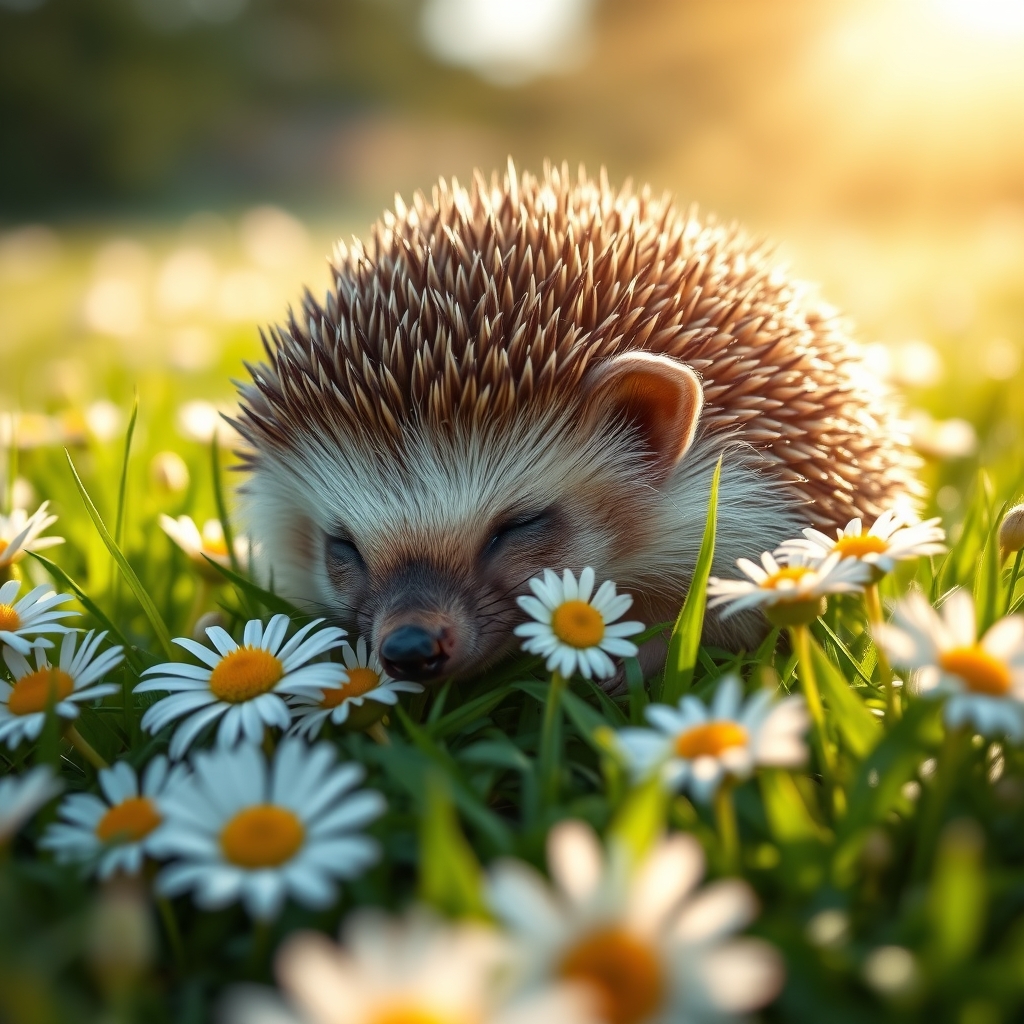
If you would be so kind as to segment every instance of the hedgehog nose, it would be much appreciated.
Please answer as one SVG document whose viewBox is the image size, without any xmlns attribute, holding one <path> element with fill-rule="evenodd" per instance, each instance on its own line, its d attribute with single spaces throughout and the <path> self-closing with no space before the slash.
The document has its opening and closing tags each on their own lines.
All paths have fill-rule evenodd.
<svg viewBox="0 0 1024 1024">
<path fill-rule="evenodd" d="M 396 679 L 418 681 L 425 681 L 440 676 L 448 660 L 448 655 L 443 648 L 440 636 L 436 636 L 421 626 L 407 624 L 398 627 L 388 634 L 380 644 L 379 653 L 386 671 Z"/>
</svg>

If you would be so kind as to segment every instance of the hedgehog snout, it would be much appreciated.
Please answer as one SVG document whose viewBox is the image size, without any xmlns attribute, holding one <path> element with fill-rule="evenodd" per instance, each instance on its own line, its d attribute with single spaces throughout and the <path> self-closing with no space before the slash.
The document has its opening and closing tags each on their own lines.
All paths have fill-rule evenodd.
<svg viewBox="0 0 1024 1024">
<path fill-rule="evenodd" d="M 420 624 L 406 623 L 397 626 L 384 635 L 379 645 L 379 654 L 386 670 L 393 678 L 419 682 L 430 681 L 443 675 L 450 659 L 451 645 L 451 631 L 442 626 L 432 629 Z"/>
</svg>

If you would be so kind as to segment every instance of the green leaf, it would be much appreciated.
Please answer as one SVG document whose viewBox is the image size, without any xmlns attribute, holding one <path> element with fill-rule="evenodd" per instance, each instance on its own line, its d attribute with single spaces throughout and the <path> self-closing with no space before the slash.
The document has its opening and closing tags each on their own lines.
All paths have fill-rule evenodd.
<svg viewBox="0 0 1024 1024">
<path fill-rule="evenodd" d="M 137 421 L 139 406 L 138 395 L 136 391 L 128 426 L 126 432 L 122 465 L 119 484 L 117 510 L 115 521 L 114 541 L 120 547 L 122 543 L 124 525 L 129 464 L 132 442 Z"/>
<path fill-rule="evenodd" d="M 882 726 L 814 639 L 810 637 L 809 644 L 815 672 L 823 699 L 828 706 L 829 716 L 835 725 L 847 748 L 858 759 L 864 758 L 873 748 L 882 735 Z"/>
<path fill-rule="evenodd" d="M 425 809 L 420 830 L 420 862 L 419 899 L 450 917 L 486 916 L 481 868 L 459 825 L 448 787 L 438 773 L 432 772 L 426 782 Z"/>
<path fill-rule="evenodd" d="M 927 895 L 932 957 L 940 968 L 948 969 L 968 960 L 976 949 L 984 931 L 987 897 L 987 887 L 982 855 L 985 837 L 978 825 L 969 819 L 958 819 L 948 825 L 941 836 L 932 882 Z"/>
<path fill-rule="evenodd" d="M 440 739 L 459 731 L 474 720 L 485 717 L 515 691 L 518 683 L 508 683 L 471 700 L 426 726 L 424 731 L 434 739 Z"/>
<path fill-rule="evenodd" d="M 697 660 L 707 600 L 707 586 L 713 560 L 716 536 L 717 504 L 722 461 L 719 457 L 711 482 L 707 518 L 700 551 L 688 591 L 673 630 L 669 644 L 663 683 L 660 699 L 666 703 L 675 705 L 691 685 Z"/>
<path fill-rule="evenodd" d="M 264 589 L 249 579 L 234 570 L 220 564 L 204 554 L 203 556 L 209 564 L 213 568 L 222 575 L 245 595 L 264 607 L 270 612 L 284 614 L 295 620 L 307 619 L 311 617 L 302 612 L 293 605 L 271 591 Z"/>
<path fill-rule="evenodd" d="M 27 553 L 40 563 L 58 583 L 72 590 L 79 601 L 93 617 L 99 621 L 111 636 L 124 646 L 126 660 L 139 675 L 145 667 L 139 658 L 135 648 L 117 626 L 64 570 L 44 556 L 32 551 Z"/>
<path fill-rule="evenodd" d="M 812 817 L 791 774 L 779 769 L 765 769 L 759 775 L 759 782 L 771 836 L 779 843 L 792 844 L 814 840 L 819 841 L 825 838 L 826 833 Z"/>
<path fill-rule="evenodd" d="M 635 864 L 644 858 L 664 831 L 666 823 L 668 798 L 660 779 L 655 776 L 630 791 L 608 828 L 608 844 L 618 844 L 626 850 Z"/>
<path fill-rule="evenodd" d="M 170 634 L 152 599 L 144 587 L 128 561 L 109 533 L 100 515 L 80 478 L 69 452 L 65 448 L 65 454 L 75 482 L 86 509 L 104 544 L 113 557 L 124 578 L 138 601 L 151 625 L 168 661 L 175 661 L 176 654 L 171 642 Z"/>
</svg>

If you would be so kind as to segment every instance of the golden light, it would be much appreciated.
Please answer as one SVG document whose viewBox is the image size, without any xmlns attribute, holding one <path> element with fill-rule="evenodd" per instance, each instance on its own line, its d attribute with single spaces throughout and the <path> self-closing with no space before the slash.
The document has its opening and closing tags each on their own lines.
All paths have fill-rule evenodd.
<svg viewBox="0 0 1024 1024">
<path fill-rule="evenodd" d="M 938 7 L 941 13 L 953 23 L 970 31 L 995 38 L 1004 38 L 1008 35 L 1024 35 L 1024 2 L 1020 0 L 938 0 Z"/>
</svg>

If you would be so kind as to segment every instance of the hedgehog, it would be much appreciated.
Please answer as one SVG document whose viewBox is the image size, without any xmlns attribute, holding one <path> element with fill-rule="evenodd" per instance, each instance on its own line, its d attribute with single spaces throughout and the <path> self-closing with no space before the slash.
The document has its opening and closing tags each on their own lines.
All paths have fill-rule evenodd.
<svg viewBox="0 0 1024 1024">
<path fill-rule="evenodd" d="M 722 459 L 713 572 L 728 576 L 737 558 L 769 549 L 807 526 L 826 528 L 914 499 L 915 465 L 892 397 L 875 378 L 843 320 L 808 287 L 790 278 L 769 244 L 654 194 L 546 164 L 541 176 L 519 174 L 510 159 L 507 172 L 487 180 L 477 171 L 468 189 L 452 178 L 383 214 L 366 243 L 338 244 L 331 264 L 333 284 L 321 303 L 309 291 L 284 324 L 263 331 L 266 362 L 247 366 L 236 427 L 245 439 L 243 509 L 265 576 L 278 593 L 369 638 L 391 676 L 422 682 L 477 673 L 514 651 L 519 597 L 541 570 L 590 567 L 634 596 L 636 617 L 653 624 L 673 620 L 695 572 L 715 465 Z M 736 651 L 755 644 L 766 628 L 752 613 L 723 619 L 708 613 L 704 641 Z M 656 671 L 666 649 L 662 636 L 640 649 L 644 672 Z"/>
</svg>

